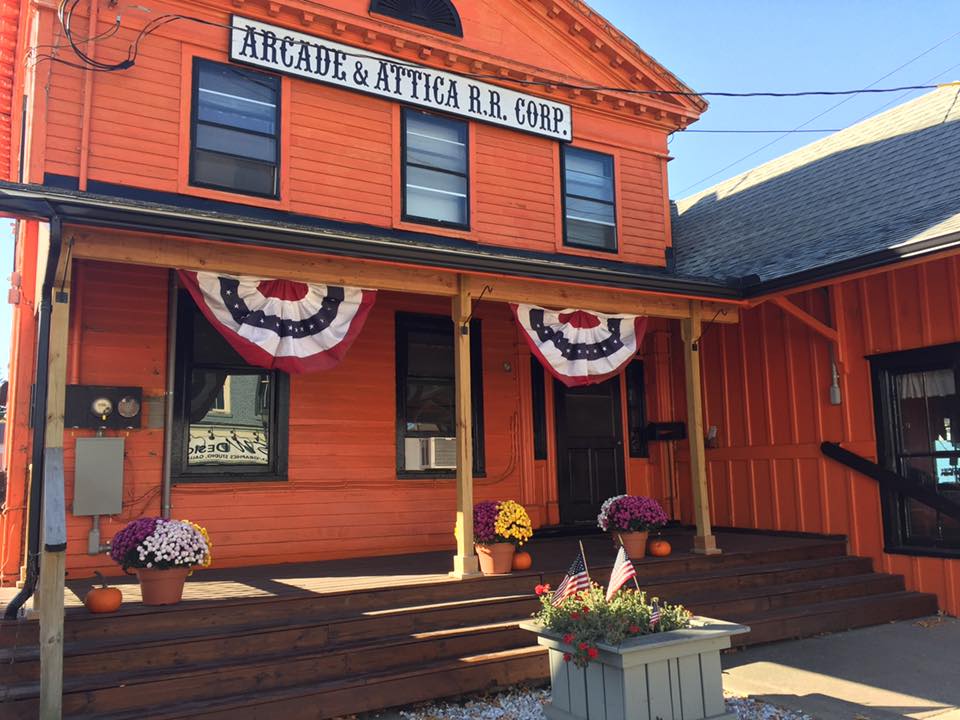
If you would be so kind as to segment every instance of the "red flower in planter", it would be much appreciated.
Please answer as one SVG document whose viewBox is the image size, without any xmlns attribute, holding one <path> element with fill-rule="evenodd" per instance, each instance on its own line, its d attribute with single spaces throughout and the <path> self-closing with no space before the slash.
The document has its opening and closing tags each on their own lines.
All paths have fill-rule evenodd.
<svg viewBox="0 0 960 720">
<path fill-rule="evenodd" d="M 549 586 L 539 584 L 535 586 L 535 591 L 536 595 L 541 596 L 549 590 Z"/>
<path fill-rule="evenodd" d="M 574 613 L 571 613 L 571 619 L 574 620 L 579 620 L 580 618 L 580 614 L 576 612 L 572 612 Z"/>
<path fill-rule="evenodd" d="M 582 651 L 587 650 L 589 646 L 587 642 L 583 642 L 579 643 L 578 648 Z"/>
<path fill-rule="evenodd" d="M 569 653 L 564 653 L 563 658 L 564 662 L 570 662 L 573 656 Z"/>
<path fill-rule="evenodd" d="M 573 635 L 569 633 L 568 633 L 563 636 L 563 641 L 565 644 L 572 645 L 575 639 Z"/>
<path fill-rule="evenodd" d="M 584 606 L 581 611 L 584 616 L 588 615 L 590 611 L 588 607 Z"/>
<path fill-rule="evenodd" d="M 590 647 L 587 652 L 588 656 L 592 659 L 595 659 L 598 655 L 598 649 L 594 647 Z"/>
<path fill-rule="evenodd" d="M 640 627 L 636 625 L 631 625 L 628 630 L 632 634 L 636 634 L 640 632 Z"/>
</svg>

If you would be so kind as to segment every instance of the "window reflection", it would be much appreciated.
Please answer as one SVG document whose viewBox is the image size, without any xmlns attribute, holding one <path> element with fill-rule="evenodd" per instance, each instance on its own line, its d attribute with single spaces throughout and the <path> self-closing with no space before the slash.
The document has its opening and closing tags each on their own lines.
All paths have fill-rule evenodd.
<svg viewBox="0 0 960 720">
<path fill-rule="evenodd" d="M 194 368 L 191 377 L 190 421 L 187 464 L 194 466 L 269 465 L 270 427 L 269 411 L 270 373 L 234 373 L 216 369 Z"/>
</svg>

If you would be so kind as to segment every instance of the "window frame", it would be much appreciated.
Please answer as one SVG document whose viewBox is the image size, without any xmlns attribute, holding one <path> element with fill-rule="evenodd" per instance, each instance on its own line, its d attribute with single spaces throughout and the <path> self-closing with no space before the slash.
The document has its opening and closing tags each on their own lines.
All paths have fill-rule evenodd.
<svg viewBox="0 0 960 720">
<path fill-rule="evenodd" d="M 541 362 L 535 355 L 530 354 L 530 363 L 531 392 L 532 412 L 533 444 L 534 461 L 548 460 L 548 428 L 546 398 L 546 371 Z"/>
<path fill-rule="evenodd" d="M 952 368 L 958 389 L 960 386 L 960 342 L 866 356 L 870 364 L 878 464 L 887 469 L 899 474 L 898 463 L 899 451 L 897 443 L 897 431 L 894 424 L 898 415 L 894 394 L 894 378 L 897 374 Z M 960 547 L 949 547 L 913 543 L 906 537 L 904 521 L 905 504 L 899 493 L 885 490 L 881 485 L 879 489 L 881 504 L 885 553 L 914 556 L 960 558 Z"/>
<path fill-rule="evenodd" d="M 173 404 L 174 402 L 171 457 L 171 476 L 173 484 L 210 484 L 260 482 L 284 482 L 288 481 L 289 449 L 290 384 L 288 375 L 281 371 L 261 368 L 241 362 L 207 362 L 195 363 L 192 358 L 195 316 L 204 316 L 186 290 L 180 290 L 177 307 L 177 336 Z M 189 395 L 188 390 L 193 369 L 216 369 L 237 374 L 271 373 L 272 401 L 269 466 L 242 465 L 220 466 L 189 466 L 187 460 L 189 428 Z"/>
<path fill-rule="evenodd" d="M 620 229 L 617 184 L 617 156 L 612 153 L 608 153 L 566 143 L 560 143 L 560 177 L 562 229 L 562 243 L 564 247 L 585 251 L 616 255 L 620 253 Z M 613 201 L 609 203 L 580 195 L 571 195 L 576 198 L 610 205 L 613 209 L 614 225 L 614 246 L 610 248 L 600 247 L 583 243 L 571 242 L 569 238 L 567 208 L 568 202 L 567 179 L 566 175 L 567 153 L 571 151 L 589 153 L 609 158 L 611 162 L 611 185 Z"/>
<path fill-rule="evenodd" d="M 470 124 L 469 120 L 426 111 L 419 108 L 408 106 L 400 106 L 400 175 L 401 221 L 406 223 L 466 231 L 471 230 L 472 215 L 471 210 L 472 195 L 470 145 Z M 411 112 L 463 125 L 465 129 L 465 141 L 464 145 L 465 165 L 463 177 L 466 183 L 465 212 L 465 223 L 458 223 L 433 219 L 409 214 L 407 208 L 408 203 L 407 194 L 407 118 Z M 431 171 L 443 173 L 457 177 L 461 174 L 442 169 L 415 164 L 414 167 Z"/>
<path fill-rule="evenodd" d="M 412 330 L 436 331 L 442 328 L 449 329 L 452 343 L 455 339 L 452 318 L 440 315 L 405 312 L 397 312 L 395 316 L 395 372 L 396 406 L 395 431 L 396 437 L 396 470 L 398 478 L 407 480 L 430 479 L 454 479 L 457 472 L 449 470 L 406 470 L 404 441 L 408 435 L 406 430 L 407 362 L 407 334 Z M 473 477 L 486 477 L 485 453 L 485 434 L 483 390 L 482 341 L 481 320 L 473 319 L 470 325 L 471 357 L 471 413 L 472 417 Z M 410 437 L 424 437 L 415 433 Z"/>
<path fill-rule="evenodd" d="M 206 57 L 194 55 L 192 59 L 192 76 L 190 118 L 190 131 L 188 167 L 188 186 L 246 196 L 274 200 L 281 200 L 282 126 L 282 102 L 283 88 L 281 76 L 244 67 L 231 63 L 223 63 Z M 196 179 L 197 130 L 199 122 L 200 67 L 204 64 L 227 67 L 240 73 L 270 78 L 275 84 L 276 103 L 275 120 L 275 134 L 270 134 L 249 130 L 244 130 L 212 122 L 203 121 L 204 125 L 245 133 L 255 136 L 275 139 L 274 179 L 274 193 L 263 193 L 200 181 Z M 220 155 L 255 162 L 264 162 L 248 157 L 217 151 L 209 151 Z"/>
</svg>

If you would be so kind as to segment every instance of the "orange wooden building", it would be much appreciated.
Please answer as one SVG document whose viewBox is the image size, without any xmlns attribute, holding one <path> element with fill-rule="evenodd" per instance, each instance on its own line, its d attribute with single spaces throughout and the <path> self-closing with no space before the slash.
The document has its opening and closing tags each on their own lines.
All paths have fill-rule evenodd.
<svg viewBox="0 0 960 720">
<path fill-rule="evenodd" d="M 452 549 L 455 521 L 469 531 L 473 499 L 517 499 L 541 528 L 590 522 L 603 498 L 622 492 L 654 495 L 676 520 L 697 526 L 696 550 L 717 551 L 710 525 L 848 536 L 851 549 L 908 578 L 911 588 L 936 593 L 943 609 L 960 614 L 960 538 L 957 531 L 952 423 L 959 414 L 952 376 L 960 334 L 953 195 L 945 171 L 901 175 L 959 145 L 950 87 L 678 204 L 672 214 L 667 185 L 668 137 L 698 119 L 706 103 L 582 2 L 264 2 L 137 2 L 1 2 L 0 35 L 17 48 L 3 72 L 0 210 L 19 219 L 12 296 L 16 303 L 5 463 L 8 483 L 0 533 L 2 581 L 29 580 L 40 526 L 30 508 L 32 466 L 48 477 L 44 503 L 65 507 L 64 538 L 56 543 L 57 518 L 48 518 L 46 552 L 62 556 L 71 577 L 116 571 L 100 545 L 131 518 L 164 513 L 208 527 L 219 568 Z M 219 339 L 179 271 L 377 291 L 365 323 L 336 367 L 303 374 L 256 367 Z M 571 388 L 553 379 L 532 352 L 510 304 L 649 318 L 635 358 L 604 382 Z M 86 474 L 82 497 L 75 481 L 79 440 L 122 437 L 122 481 L 113 497 Z M 461 538 L 453 560 L 456 574 L 473 572 L 473 548 Z M 826 447 L 837 442 L 871 467 Z"/>
</svg>

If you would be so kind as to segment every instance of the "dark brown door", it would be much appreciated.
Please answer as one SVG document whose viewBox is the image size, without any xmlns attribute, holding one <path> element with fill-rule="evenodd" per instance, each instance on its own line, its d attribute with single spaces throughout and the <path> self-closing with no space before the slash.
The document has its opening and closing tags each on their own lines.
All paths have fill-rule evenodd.
<svg viewBox="0 0 960 720">
<path fill-rule="evenodd" d="M 562 524 L 595 523 L 602 502 L 609 497 L 625 492 L 623 435 L 619 377 L 600 384 L 574 388 L 568 388 L 555 380 L 555 402 L 560 514 Z"/>
</svg>

